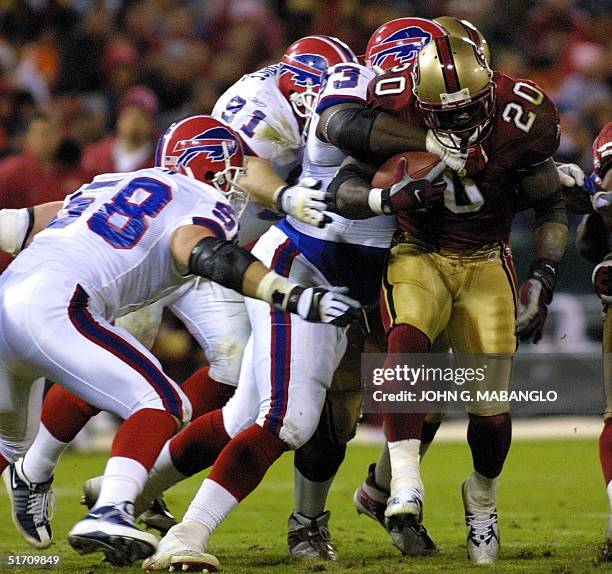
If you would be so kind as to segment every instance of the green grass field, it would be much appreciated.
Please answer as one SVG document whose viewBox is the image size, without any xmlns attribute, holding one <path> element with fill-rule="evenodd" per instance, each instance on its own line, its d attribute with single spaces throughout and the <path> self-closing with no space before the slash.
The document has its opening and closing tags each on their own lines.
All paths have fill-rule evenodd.
<svg viewBox="0 0 612 574">
<path fill-rule="evenodd" d="M 363 477 L 368 463 L 376 459 L 378 448 L 353 444 L 333 489 L 329 507 L 332 512 L 332 533 L 341 559 L 336 563 L 294 563 L 286 556 L 286 521 L 292 507 L 292 457 L 286 454 L 271 470 L 262 485 L 227 521 L 214 536 L 209 551 L 219 556 L 224 573 L 261 573 L 266 574 L 327 572 L 331 574 L 352 573 L 393 574 L 399 573 L 474 572 L 480 568 L 470 566 L 465 555 L 463 514 L 459 486 L 470 470 L 470 457 L 467 445 L 459 443 L 434 444 L 422 465 L 427 492 L 425 524 L 441 549 L 434 556 L 423 558 L 404 558 L 397 552 L 380 526 L 355 512 L 351 500 L 352 492 Z M 569 574 L 612 571 L 612 564 L 600 562 L 597 557 L 605 535 L 607 503 L 597 457 L 596 441 L 562 440 L 543 442 L 516 442 L 513 446 L 503 476 L 499 507 L 501 522 L 502 560 L 493 568 L 496 573 L 536 573 Z M 101 563 L 97 554 L 79 558 L 66 543 L 67 530 L 84 514 L 79 502 L 80 486 L 85 479 L 102 472 L 105 456 L 68 454 L 62 459 L 55 483 L 57 506 L 54 522 L 56 543 L 44 553 L 56 553 L 62 556 L 61 572 L 96 574 L 115 570 Z M 2 488 L 0 497 L 0 554 L 33 552 L 16 533 L 10 520 L 6 494 Z M 197 477 L 178 485 L 167 494 L 167 502 L 178 517 L 182 515 L 201 478 Z M 140 568 L 134 567 L 124 572 L 138 572 Z"/>
</svg>

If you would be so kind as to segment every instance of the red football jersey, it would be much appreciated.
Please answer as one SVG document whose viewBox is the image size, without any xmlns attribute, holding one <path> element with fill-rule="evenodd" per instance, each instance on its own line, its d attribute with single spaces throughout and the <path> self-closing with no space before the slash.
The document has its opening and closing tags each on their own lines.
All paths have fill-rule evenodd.
<svg viewBox="0 0 612 574">
<path fill-rule="evenodd" d="M 594 170 L 597 176 L 603 179 L 607 171 L 612 165 L 612 122 L 608 122 L 602 129 L 593 144 L 593 164 Z"/>
<path fill-rule="evenodd" d="M 554 104 L 540 88 L 529 80 L 517 79 L 496 71 L 493 78 L 496 85 L 495 96 L 495 110 L 491 132 L 482 144 L 488 160 L 483 170 L 470 178 L 459 178 L 454 172 L 445 192 L 444 206 L 437 210 L 401 215 L 397 218 L 401 228 L 421 240 L 434 245 L 458 249 L 471 249 L 495 242 L 508 240 L 514 215 L 519 204 L 521 171 L 545 161 L 553 155 L 559 145 L 559 116 Z M 396 72 L 390 71 L 374 79 L 369 86 L 369 106 L 393 114 L 414 125 L 426 127 L 416 104 L 410 71 Z"/>
</svg>

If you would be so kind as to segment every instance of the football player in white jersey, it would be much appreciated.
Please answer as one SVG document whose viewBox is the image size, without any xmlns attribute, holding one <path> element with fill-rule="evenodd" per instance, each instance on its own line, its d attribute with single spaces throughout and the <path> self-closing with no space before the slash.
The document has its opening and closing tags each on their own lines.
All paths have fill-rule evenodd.
<svg viewBox="0 0 612 574">
<path fill-rule="evenodd" d="M 248 198 L 235 182 L 243 167 L 240 141 L 231 130 L 213 118 L 198 116 L 173 124 L 163 136 L 161 160 L 162 166 L 127 174 L 102 174 L 67 198 L 63 209 L 6 270 L 0 280 L 0 470 L 8 469 L 8 485 L 14 514 L 26 514 L 30 524 L 19 523 L 34 544 L 44 542 L 46 525 L 36 522 L 46 511 L 49 484 L 32 484 L 15 460 L 26 450 L 38 423 L 43 386 L 32 382 L 44 376 L 65 386 L 96 407 L 113 412 L 125 420 L 115 438 L 96 507 L 69 532 L 69 543 L 82 554 L 101 550 L 113 564 L 126 564 L 149 555 L 156 549 L 156 538 L 134 527 L 133 504 L 161 447 L 191 415 L 191 404 L 180 388 L 164 374 L 156 358 L 126 331 L 111 324 L 111 320 L 166 295 L 198 274 L 248 295 L 267 301 L 284 312 L 295 312 L 310 320 L 342 324 L 350 323 L 359 304 L 338 291 L 301 286 L 270 270 L 232 240 L 237 232 L 237 216 Z"/>
</svg>

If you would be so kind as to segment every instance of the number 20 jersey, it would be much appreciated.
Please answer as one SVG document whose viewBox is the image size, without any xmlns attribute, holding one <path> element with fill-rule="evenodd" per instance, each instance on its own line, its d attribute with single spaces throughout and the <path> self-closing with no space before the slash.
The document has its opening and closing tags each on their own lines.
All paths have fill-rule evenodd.
<svg viewBox="0 0 612 574">
<path fill-rule="evenodd" d="M 559 145 L 559 119 L 557 110 L 547 95 L 530 80 L 516 79 L 500 72 L 494 72 L 495 92 L 495 104 L 492 129 L 482 145 L 488 160 L 483 170 L 470 178 L 460 178 L 452 172 L 447 179 L 444 206 L 434 210 L 398 216 L 398 222 L 401 228 L 422 241 L 435 246 L 457 249 L 474 249 L 491 243 L 508 240 L 514 215 L 520 203 L 520 190 L 518 184 L 522 176 L 521 172 L 545 161 L 553 155 Z M 390 71 L 373 80 L 369 87 L 369 105 L 402 118 L 413 125 L 425 127 L 424 120 L 417 107 L 412 88 L 411 72 L 396 72 Z"/>
<path fill-rule="evenodd" d="M 237 228 L 234 212 L 221 192 L 192 178 L 160 168 L 149 168 L 130 173 L 102 174 L 66 198 L 63 208 L 45 230 L 36 235 L 30 247 L 22 252 L 9 267 L 10 272 L 25 272 L 42 266 L 65 271 L 67 276 L 76 277 L 89 296 L 95 310 L 111 320 L 152 302 L 169 293 L 193 277 L 182 273 L 176 266 L 171 251 L 171 239 L 174 231 L 181 226 L 196 224 L 208 228 L 214 235 L 228 239 L 234 238 Z"/>
</svg>

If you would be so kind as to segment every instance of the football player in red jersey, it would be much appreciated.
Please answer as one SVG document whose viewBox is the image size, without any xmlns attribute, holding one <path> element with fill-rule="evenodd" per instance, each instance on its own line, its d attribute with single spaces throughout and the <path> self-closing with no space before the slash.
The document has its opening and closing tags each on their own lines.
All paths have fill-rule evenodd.
<svg viewBox="0 0 612 574">
<path fill-rule="evenodd" d="M 585 216 L 578 229 L 576 244 L 579 253 L 597 265 L 593 272 L 593 285 L 604 307 L 603 372 L 606 407 L 604 418 L 604 426 L 599 441 L 599 453 L 610 506 L 605 554 L 606 559 L 612 560 L 612 304 L 612 254 L 609 237 L 612 232 L 612 168 L 612 122 L 608 122 L 593 143 L 594 173 L 590 178 L 585 176 L 577 166 L 560 166 L 569 175 L 569 181 L 563 183 L 569 187 L 575 184 L 578 195 L 583 197 L 588 194 L 592 197 L 593 211 Z"/>
<path fill-rule="evenodd" d="M 489 366 L 487 380 L 491 389 L 504 390 L 510 385 L 511 359 L 516 349 L 516 338 L 539 341 L 556 282 L 557 266 L 566 246 L 567 215 L 552 154 L 556 151 L 559 139 L 558 113 L 549 98 L 530 80 L 519 80 L 490 69 L 481 49 L 469 40 L 448 36 L 434 40 L 420 51 L 412 73 L 397 67 L 371 81 L 369 110 L 396 116 L 444 146 L 458 151 L 476 149 L 486 161 L 469 179 L 454 171 L 446 171 L 444 191 L 426 179 L 414 181 L 408 176 L 388 189 L 374 189 L 369 182 L 374 169 L 356 161 L 348 161 L 328 188 L 331 206 L 345 216 L 359 219 L 381 213 L 396 214 L 400 228 L 392 247 L 383 284 L 382 314 L 388 329 L 388 352 L 393 353 L 428 352 L 437 336 L 445 330 L 456 353 L 486 353 Z M 468 438 L 475 469 L 462 487 L 468 533 L 469 559 L 478 564 L 495 562 L 499 552 L 499 532 L 496 503 L 500 475 L 512 438 L 508 403 L 476 401 L 466 406 L 469 414 Z M 385 414 L 385 431 L 389 443 L 392 470 L 391 493 L 385 514 L 390 527 L 420 523 L 424 490 L 419 471 L 419 451 L 423 414 Z M 526 280 L 518 292 L 508 242 L 514 213 L 526 204 L 535 210 L 535 255 Z"/>
</svg>

